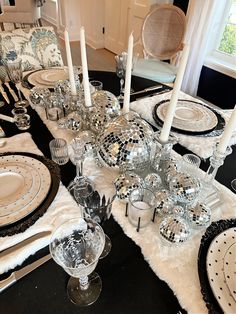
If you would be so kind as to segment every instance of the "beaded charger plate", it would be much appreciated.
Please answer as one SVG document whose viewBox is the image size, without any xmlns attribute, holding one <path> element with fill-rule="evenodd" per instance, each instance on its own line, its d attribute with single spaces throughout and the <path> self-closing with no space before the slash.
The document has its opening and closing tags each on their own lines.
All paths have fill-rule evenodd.
<svg viewBox="0 0 236 314">
<path fill-rule="evenodd" d="M 68 79 L 68 75 L 67 70 L 66 72 L 64 68 L 50 68 L 52 69 L 48 69 L 36 71 L 31 73 L 28 77 L 28 81 L 31 85 L 40 87 L 44 87 L 53 88 L 56 82 L 60 80 L 64 80 Z"/>
<path fill-rule="evenodd" d="M 213 246 L 218 245 L 223 246 L 221 247 L 228 246 L 224 253 L 228 254 L 227 253 L 230 246 L 226 244 L 236 240 L 231 237 L 235 237 L 236 232 L 232 230 L 236 230 L 236 219 L 229 219 L 227 220 L 220 220 L 212 223 L 207 229 L 201 240 L 198 256 L 198 271 L 201 288 L 202 295 L 210 314 L 211 313 L 222 313 L 224 312 L 233 313 L 233 305 L 234 299 L 230 293 L 229 287 L 227 286 L 227 282 L 224 283 L 224 288 L 222 285 L 218 286 L 217 282 L 215 287 L 219 287 L 220 295 L 216 293 L 216 290 L 213 291 L 212 284 L 217 276 L 219 276 L 219 272 L 221 271 L 220 275 L 221 279 L 225 280 L 225 275 L 227 276 L 226 272 L 223 269 L 224 260 L 226 255 L 223 256 L 223 260 L 219 261 L 222 265 L 222 269 L 215 271 L 213 264 L 218 264 L 218 258 L 213 255 L 214 261 L 209 261 L 210 254 L 216 254 L 212 248 Z M 231 305 L 227 305 L 228 309 L 222 309 L 222 303 L 219 302 L 220 300 L 218 296 L 225 299 L 225 292 L 232 302 Z M 222 248 L 218 247 L 216 252 L 220 253 L 221 249 Z M 228 237 L 228 239 L 220 240 L 219 244 L 219 239 Z M 210 274 L 209 268 L 213 268 Z M 223 236 L 225 232 L 226 236 Z M 218 241 L 217 239 L 218 235 L 219 237 Z M 213 266 L 209 266 L 209 264 L 213 265 Z M 209 251 L 212 250 L 212 253 Z"/>
<path fill-rule="evenodd" d="M 60 171 L 58 165 L 46 158 L 35 154 L 27 153 L 10 152 L 8 153 L 0 154 L 0 164 L 1 166 L 0 181 L 3 174 L 2 180 L 7 181 L 7 186 L 0 193 L 1 202 L 0 209 L 0 236 L 12 235 L 24 231 L 31 225 L 35 223 L 37 219 L 43 215 L 53 200 L 58 190 L 60 181 Z M 0 186 L 4 185 L 4 181 Z M 24 182 L 26 183 L 26 187 L 24 186 Z"/>
<path fill-rule="evenodd" d="M 204 104 L 197 102 L 184 99 L 179 99 L 176 110 L 171 129 L 176 132 L 186 134 L 192 134 L 201 135 L 208 134 L 212 133 L 212 136 L 220 135 L 222 131 L 225 124 L 223 117 L 213 109 L 204 105 Z M 155 105 L 153 111 L 153 118 L 158 125 L 162 126 L 165 119 L 166 114 L 168 106 L 170 99 L 164 100 Z"/>
</svg>

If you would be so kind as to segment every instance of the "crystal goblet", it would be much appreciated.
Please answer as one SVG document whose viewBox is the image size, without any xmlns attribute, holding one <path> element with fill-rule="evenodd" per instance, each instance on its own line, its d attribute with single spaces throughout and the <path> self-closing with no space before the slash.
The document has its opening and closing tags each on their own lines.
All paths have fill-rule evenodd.
<svg viewBox="0 0 236 314">
<path fill-rule="evenodd" d="M 236 192 L 236 179 L 233 179 L 231 182 L 231 186 L 234 191 Z"/>
<path fill-rule="evenodd" d="M 99 297 L 102 287 L 101 279 L 98 274 L 94 272 L 96 266 L 104 246 L 105 237 L 102 229 L 96 222 L 86 219 L 81 218 L 72 219 L 64 223 L 55 230 L 52 235 L 49 246 L 51 255 L 55 262 L 63 268 L 71 277 L 69 280 L 67 287 L 67 293 L 69 298 L 74 304 L 82 306 L 87 306 L 95 302 Z"/>
<path fill-rule="evenodd" d="M 27 100 L 23 100 L 22 97 L 20 90 L 20 86 L 19 86 L 22 81 L 23 77 L 22 64 L 22 60 L 20 59 L 18 59 L 14 61 L 3 59 L 2 62 L 5 67 L 7 73 L 9 78 L 15 85 L 17 89 L 19 97 L 20 100 L 15 103 L 15 107 L 26 107 L 30 104 L 29 103 Z"/>
</svg>

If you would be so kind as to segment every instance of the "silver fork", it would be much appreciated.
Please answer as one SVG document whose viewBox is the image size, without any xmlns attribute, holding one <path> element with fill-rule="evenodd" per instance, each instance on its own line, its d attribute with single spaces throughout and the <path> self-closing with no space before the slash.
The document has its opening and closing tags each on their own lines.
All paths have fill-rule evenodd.
<svg viewBox="0 0 236 314">
<path fill-rule="evenodd" d="M 2 84 L 2 82 L 0 79 L 0 91 L 3 97 L 8 104 L 10 104 L 10 101 L 7 95 L 7 93 L 6 93 Z"/>
</svg>

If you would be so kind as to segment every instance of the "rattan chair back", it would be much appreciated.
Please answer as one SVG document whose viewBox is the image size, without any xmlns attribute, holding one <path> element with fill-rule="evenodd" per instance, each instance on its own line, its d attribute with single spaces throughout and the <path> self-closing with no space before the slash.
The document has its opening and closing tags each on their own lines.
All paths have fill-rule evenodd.
<svg viewBox="0 0 236 314">
<path fill-rule="evenodd" d="M 142 41 L 144 52 L 146 56 L 150 56 L 156 58 L 160 60 L 167 60 L 172 58 L 182 49 L 184 37 L 186 26 L 186 17 L 183 11 L 177 7 L 173 5 L 167 4 L 162 5 L 157 5 L 149 12 L 144 21 L 142 28 Z"/>
</svg>

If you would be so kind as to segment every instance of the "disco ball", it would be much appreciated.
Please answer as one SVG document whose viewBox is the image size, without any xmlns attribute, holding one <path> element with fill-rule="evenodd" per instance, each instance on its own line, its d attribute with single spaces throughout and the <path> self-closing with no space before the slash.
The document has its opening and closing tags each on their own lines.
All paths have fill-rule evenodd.
<svg viewBox="0 0 236 314">
<path fill-rule="evenodd" d="M 105 112 L 105 114 L 109 116 L 111 118 L 117 117 L 120 113 L 120 104 L 116 96 L 110 92 L 109 91 L 101 90 L 102 91 L 97 91 L 92 94 L 92 101 L 93 105 L 97 107 L 99 109 Z"/>
<path fill-rule="evenodd" d="M 190 229 L 187 222 L 182 218 L 174 215 L 170 215 L 170 216 L 165 217 L 160 224 L 159 231 L 161 236 L 166 240 L 171 243 L 180 243 L 184 242 L 189 238 L 190 234 Z"/>
<path fill-rule="evenodd" d="M 106 125 L 103 133 L 98 137 L 98 153 L 100 157 L 105 163 L 111 167 L 117 166 L 124 170 L 143 170 L 150 164 L 150 153 L 153 140 L 153 131 L 149 125 L 145 121 L 141 119 L 139 115 L 133 112 L 129 112 L 129 113 L 119 116 L 111 121 Z"/>
<path fill-rule="evenodd" d="M 202 203 L 198 203 L 194 206 L 191 206 L 187 208 L 185 215 L 185 217 L 192 227 L 204 227 L 209 225 L 211 218 L 211 211 L 209 207 Z"/>
<path fill-rule="evenodd" d="M 170 197 L 170 193 L 166 190 L 165 189 L 161 189 L 161 190 L 155 192 L 156 201 L 155 210 L 160 216 L 165 215 L 171 213 L 171 210 L 174 205 L 174 204 Z"/>
<path fill-rule="evenodd" d="M 143 183 L 143 181 L 141 177 L 134 173 L 123 173 L 125 174 L 120 174 L 117 178 L 114 183 L 116 188 L 117 193 L 117 197 L 121 200 L 128 201 L 131 193 L 134 190 L 141 187 Z"/>
</svg>

